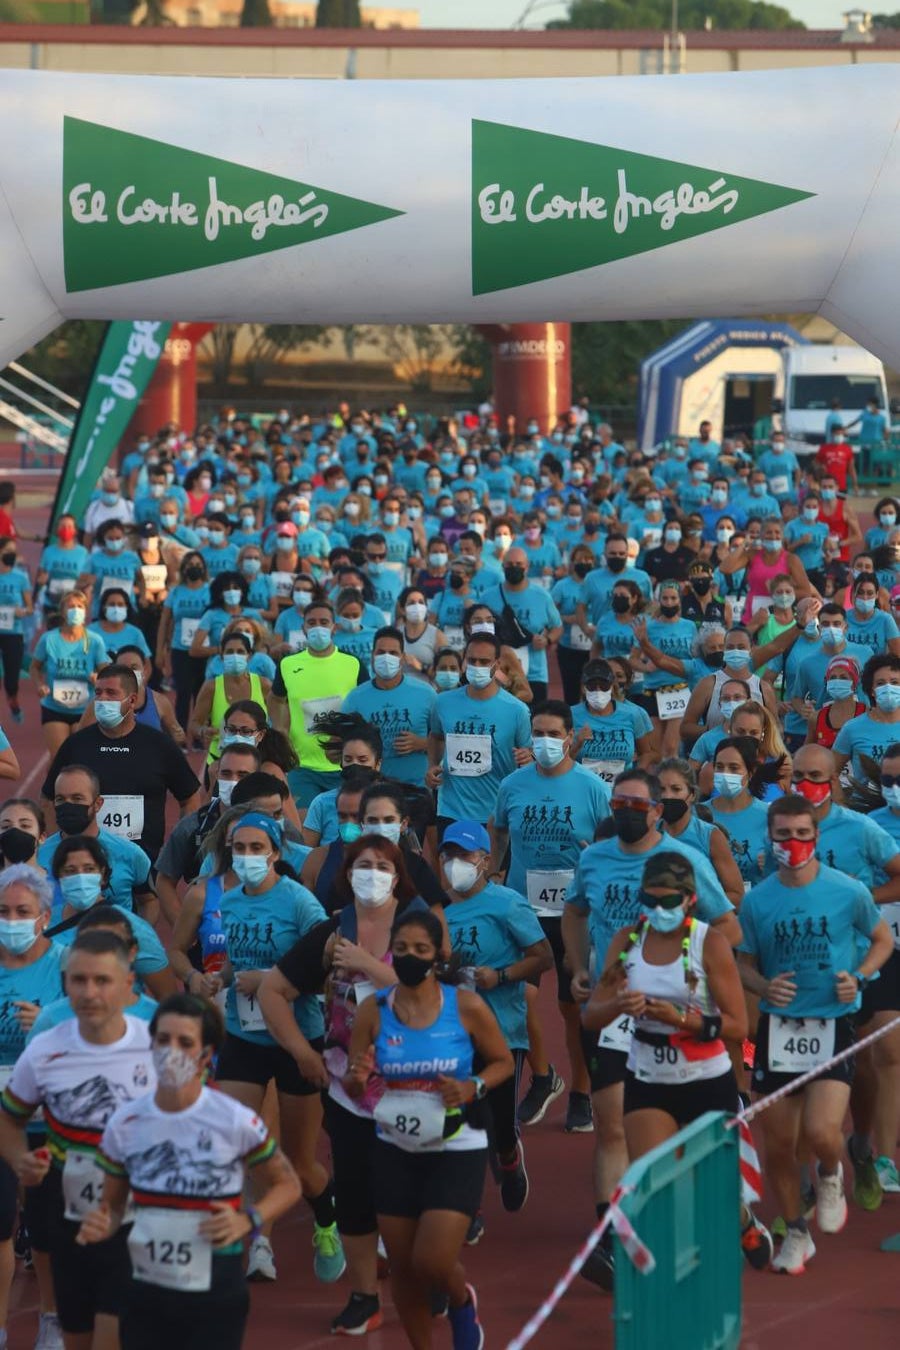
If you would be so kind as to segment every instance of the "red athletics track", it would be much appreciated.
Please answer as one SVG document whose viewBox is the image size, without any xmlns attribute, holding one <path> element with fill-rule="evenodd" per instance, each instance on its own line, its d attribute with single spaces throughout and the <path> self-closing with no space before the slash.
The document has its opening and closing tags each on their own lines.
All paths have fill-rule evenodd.
<svg viewBox="0 0 900 1350">
<path fill-rule="evenodd" d="M 477 1287 L 488 1347 L 503 1348 L 545 1297 L 593 1223 L 590 1185 L 591 1138 L 563 1134 L 564 1099 L 559 1100 L 542 1123 L 525 1134 L 526 1154 L 532 1189 L 528 1204 L 518 1216 L 505 1214 L 489 1181 L 485 1207 L 486 1233 L 479 1246 L 464 1253 L 468 1271 Z M 882 1253 L 878 1247 L 883 1237 L 900 1230 L 900 1198 L 887 1197 L 877 1214 L 866 1215 L 851 1205 L 847 1228 L 838 1237 L 823 1237 L 812 1228 L 819 1251 L 805 1276 L 795 1279 L 746 1271 L 743 1350 L 766 1350 L 775 1343 L 790 1343 L 799 1350 L 854 1346 L 861 1350 L 897 1350 L 900 1307 L 900 1253 Z M 252 1288 L 253 1305 L 245 1350 L 317 1350 L 337 1342 L 329 1335 L 330 1318 L 342 1307 L 349 1293 L 345 1280 L 333 1287 L 317 1284 L 311 1270 L 311 1219 L 304 1205 L 276 1229 L 274 1242 L 280 1277 L 274 1286 Z M 540 1350 L 564 1350 L 571 1346 L 612 1347 L 611 1299 L 580 1278 L 532 1344 Z M 36 700 L 27 680 L 23 687 L 24 727 L 10 726 L 5 707 L 0 708 L 0 719 L 18 753 L 24 776 L 2 794 L 37 792 L 44 769 Z M 19 1270 L 13 1290 L 9 1330 L 11 1350 L 31 1350 L 36 1330 L 36 1291 L 33 1276 Z M 18 476 L 20 504 L 16 515 L 19 528 L 34 533 L 44 525 L 51 484 L 47 477 Z M 370 1350 L 407 1350 L 384 1284 L 385 1326 L 362 1342 Z M 563 1066 L 562 1042 L 549 980 L 544 989 L 545 1023 L 556 1064 Z M 449 1328 L 437 1325 L 435 1347 L 450 1347 Z M 24 545 L 25 556 L 34 563 L 38 546 Z M 764 1203 L 760 1214 L 771 1217 L 771 1207 Z"/>
</svg>

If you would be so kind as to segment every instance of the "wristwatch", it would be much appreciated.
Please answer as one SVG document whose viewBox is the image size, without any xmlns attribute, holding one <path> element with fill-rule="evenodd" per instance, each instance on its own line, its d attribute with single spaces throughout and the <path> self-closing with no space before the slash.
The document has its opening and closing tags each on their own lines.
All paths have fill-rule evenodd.
<svg viewBox="0 0 900 1350">
<path fill-rule="evenodd" d="M 475 1100 L 480 1101 L 485 1099 L 488 1091 L 486 1084 L 480 1076 L 473 1075 L 472 1080 L 475 1086 Z"/>
<path fill-rule="evenodd" d="M 860 990 L 864 989 L 870 979 L 870 977 L 864 974 L 859 970 L 855 971 L 853 976 L 857 982 Z"/>
<path fill-rule="evenodd" d="M 250 1204 L 244 1207 L 243 1211 L 250 1221 L 251 1225 L 249 1236 L 250 1240 L 254 1241 L 261 1236 L 264 1221 L 258 1209 Z"/>
</svg>

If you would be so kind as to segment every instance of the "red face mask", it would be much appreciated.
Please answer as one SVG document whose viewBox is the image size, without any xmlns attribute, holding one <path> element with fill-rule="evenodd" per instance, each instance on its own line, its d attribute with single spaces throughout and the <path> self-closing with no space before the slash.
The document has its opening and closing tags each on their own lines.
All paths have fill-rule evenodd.
<svg viewBox="0 0 900 1350">
<path fill-rule="evenodd" d="M 795 838 L 791 838 L 781 841 L 773 842 L 772 847 L 773 854 L 777 861 L 788 868 L 797 869 L 806 865 L 814 855 L 816 844 L 816 840 L 799 840 Z"/>
<path fill-rule="evenodd" d="M 74 526 L 70 524 L 63 524 L 58 528 L 57 533 L 59 540 L 68 541 L 74 538 L 76 534 L 76 530 Z"/>
<path fill-rule="evenodd" d="M 817 807 L 823 804 L 831 795 L 831 782 L 817 782 L 807 779 L 795 780 L 791 785 L 791 791 L 793 795 L 801 796 L 813 805 Z"/>
</svg>

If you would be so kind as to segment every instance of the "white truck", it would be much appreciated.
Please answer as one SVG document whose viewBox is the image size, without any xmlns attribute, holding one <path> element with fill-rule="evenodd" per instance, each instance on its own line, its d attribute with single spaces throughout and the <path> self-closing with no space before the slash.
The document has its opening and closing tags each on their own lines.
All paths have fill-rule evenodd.
<svg viewBox="0 0 900 1350">
<path fill-rule="evenodd" d="M 811 453 L 826 440 L 826 418 L 835 410 L 852 437 L 858 435 L 859 428 L 851 426 L 866 409 L 867 403 L 874 398 L 890 424 L 890 415 L 883 363 L 861 347 L 820 344 L 809 344 L 786 348 L 783 353 L 784 373 L 782 423 L 788 443 L 795 453 Z"/>
</svg>

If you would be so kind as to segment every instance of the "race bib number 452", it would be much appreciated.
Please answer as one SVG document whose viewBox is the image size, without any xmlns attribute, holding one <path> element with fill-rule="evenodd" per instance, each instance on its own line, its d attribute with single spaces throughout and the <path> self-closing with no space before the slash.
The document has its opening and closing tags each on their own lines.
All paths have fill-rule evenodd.
<svg viewBox="0 0 900 1350">
<path fill-rule="evenodd" d="M 456 776 L 480 776 L 491 771 L 492 764 L 492 750 L 491 737 L 487 735 L 449 734 L 446 739 L 446 754 L 450 774 Z"/>
</svg>

